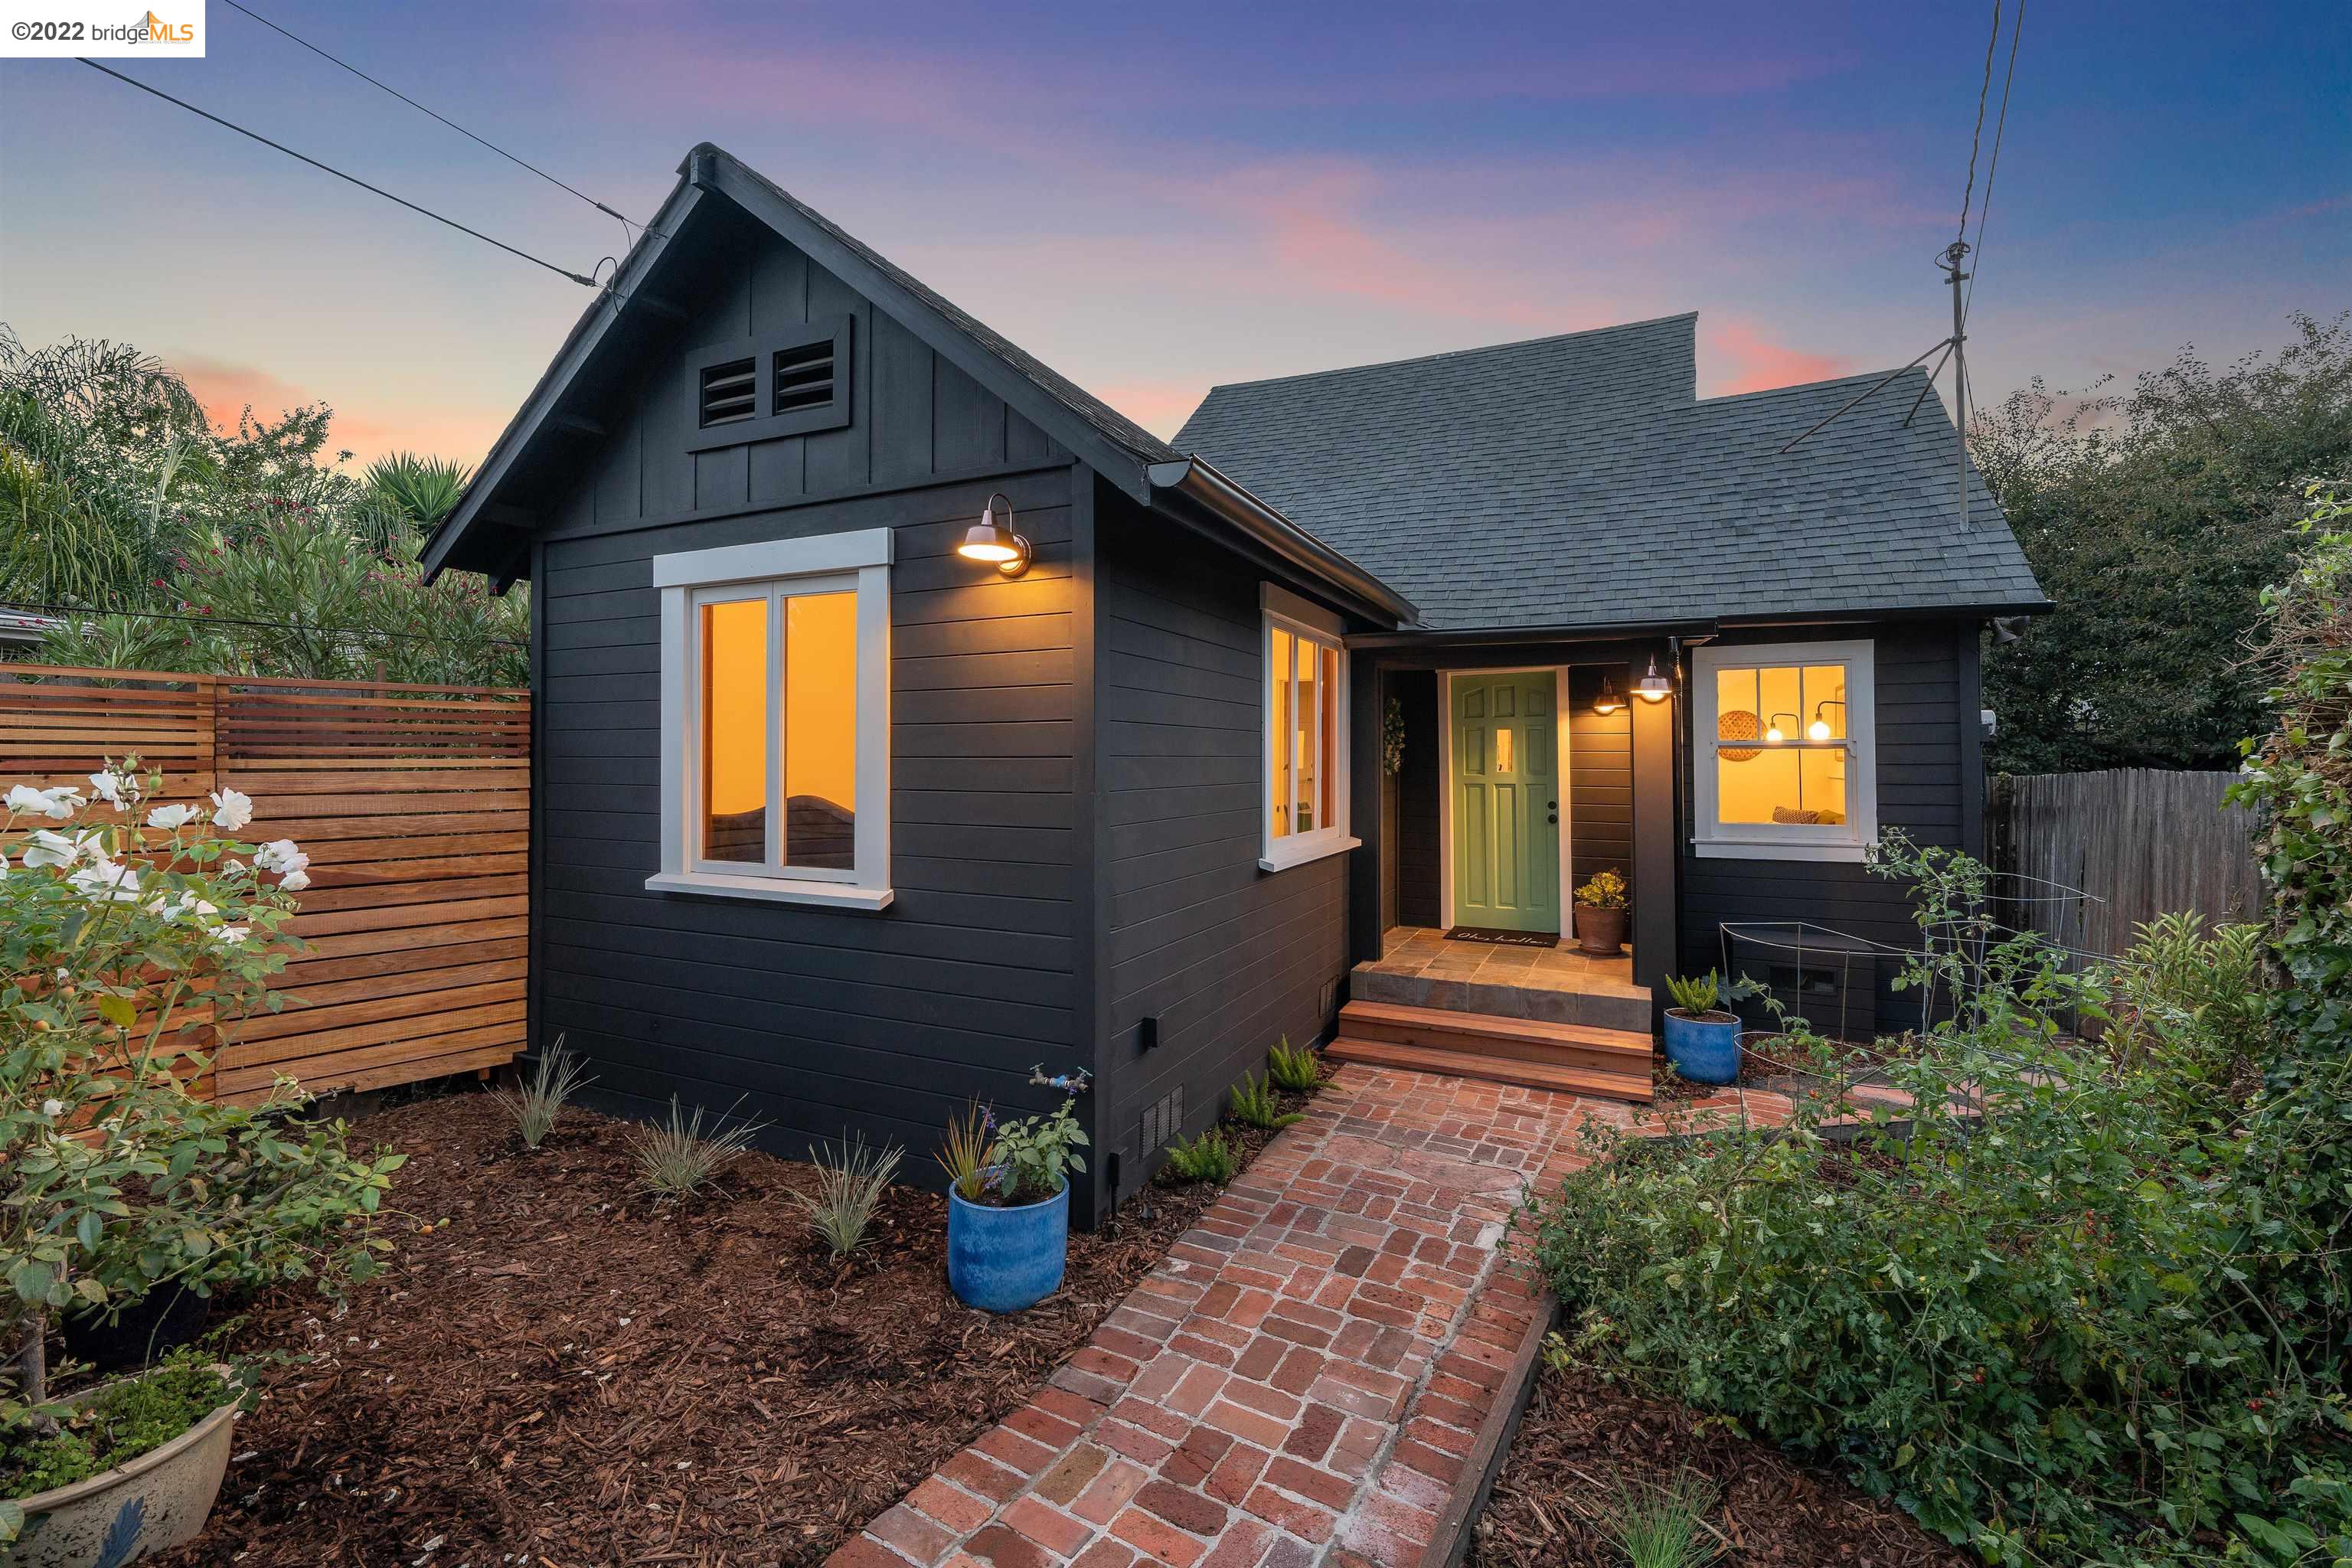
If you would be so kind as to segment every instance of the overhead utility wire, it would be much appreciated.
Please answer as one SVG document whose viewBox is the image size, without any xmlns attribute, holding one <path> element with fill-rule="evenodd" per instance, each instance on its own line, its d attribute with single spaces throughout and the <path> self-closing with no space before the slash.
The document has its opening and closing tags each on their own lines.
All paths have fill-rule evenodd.
<svg viewBox="0 0 2352 1568">
<path fill-rule="evenodd" d="M 1983 77 L 1971 141 L 1971 151 L 1956 238 L 1964 243 L 1966 239 L 1969 213 L 1973 194 L 1973 183 L 1980 140 L 1982 121 L 1989 97 L 1990 82 L 2000 24 L 2001 0 L 1994 0 L 1991 33 L 1989 37 Z"/>
<path fill-rule="evenodd" d="M 266 17 L 236 0 L 225 0 L 233 8 L 315 54 L 424 113 L 434 120 L 631 227 L 645 228 L 610 206 L 453 121 L 354 66 Z"/>
<path fill-rule="evenodd" d="M 594 289 L 600 287 L 593 279 L 551 263 L 321 162 L 85 57 L 80 62 L 94 69 L 288 155 L 318 169 L 583 286 Z"/>
<path fill-rule="evenodd" d="M 2004 79 L 2004 89 L 1996 125 L 1996 134 L 1988 173 L 1986 199 L 1979 209 L 1976 246 L 1977 261 L 1967 287 L 1963 302 L 1963 324 L 1971 307 L 1977 273 L 1980 273 L 1984 231 L 1988 222 L 2005 128 L 2006 114 L 2011 94 L 2025 1 L 2020 0 L 2011 26 L 2011 47 Z"/>
</svg>

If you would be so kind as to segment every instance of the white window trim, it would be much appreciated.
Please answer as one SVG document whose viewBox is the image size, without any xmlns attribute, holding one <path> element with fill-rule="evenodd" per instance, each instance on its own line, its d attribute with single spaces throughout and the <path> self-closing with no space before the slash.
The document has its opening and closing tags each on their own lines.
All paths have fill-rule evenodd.
<svg viewBox="0 0 2352 1568">
<path fill-rule="evenodd" d="M 1351 672 L 1343 624 L 1336 616 L 1272 584 L 1261 584 L 1262 723 L 1257 741 L 1261 848 L 1258 865 L 1261 871 L 1276 872 L 1360 847 L 1361 840 L 1351 835 Z M 1335 822 L 1304 835 L 1274 836 L 1270 753 L 1276 678 L 1272 650 L 1276 628 L 1336 650 L 1339 681 L 1333 744 L 1336 755 L 1324 761 L 1333 789 Z"/>
<path fill-rule="evenodd" d="M 1874 643 L 1864 639 L 1849 641 L 1702 646 L 1693 651 L 1694 679 L 1690 700 L 1694 787 L 1694 852 L 1697 857 L 1827 862 L 1861 862 L 1877 837 Z M 1721 670 L 1835 663 L 1846 667 L 1846 728 L 1852 760 L 1846 823 L 1839 825 L 1769 824 L 1724 824 L 1717 820 L 1717 738 L 1713 731 L 1716 678 Z"/>
<path fill-rule="evenodd" d="M 661 862 L 646 885 L 650 891 L 713 895 L 848 910 L 879 910 L 891 904 L 889 828 L 890 570 L 894 540 L 890 529 L 876 529 L 666 554 L 652 559 L 653 584 L 660 595 Z M 699 797 L 693 773 L 700 753 L 694 611 L 697 602 L 744 587 L 798 593 L 855 589 L 857 645 L 854 870 L 845 873 L 718 865 L 696 856 L 697 824 L 689 803 Z M 772 669 L 770 689 L 782 694 Z"/>
</svg>

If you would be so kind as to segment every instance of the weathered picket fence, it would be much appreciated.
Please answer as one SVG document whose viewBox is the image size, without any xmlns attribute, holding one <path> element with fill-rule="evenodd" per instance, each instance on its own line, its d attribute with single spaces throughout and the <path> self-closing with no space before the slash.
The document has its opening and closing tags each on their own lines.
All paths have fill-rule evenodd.
<svg viewBox="0 0 2352 1568">
<path fill-rule="evenodd" d="M 206 1087 L 223 1100 L 257 1100 L 283 1072 L 314 1091 L 382 1087 L 507 1064 L 524 1047 L 531 709 L 525 690 L 278 679 L 0 664 L 0 783 L 78 784 L 105 758 L 132 753 L 164 774 L 158 800 L 203 802 L 207 792 L 234 786 L 257 802 L 249 837 L 295 839 L 312 859 L 290 931 L 306 942 L 278 986 L 284 1010 L 243 1020 L 204 1046 L 215 1058 Z"/>
</svg>

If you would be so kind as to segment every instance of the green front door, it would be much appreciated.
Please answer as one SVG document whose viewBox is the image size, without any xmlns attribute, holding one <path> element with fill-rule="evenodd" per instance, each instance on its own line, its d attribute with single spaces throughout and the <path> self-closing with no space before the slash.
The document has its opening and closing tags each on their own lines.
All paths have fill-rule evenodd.
<svg viewBox="0 0 2352 1568">
<path fill-rule="evenodd" d="M 1560 932 L 1558 845 L 1560 799 L 1556 740 L 1555 676 L 1549 671 L 1489 675 L 1458 674 L 1451 678 L 1454 919 L 1455 925 L 1548 932 Z"/>
</svg>

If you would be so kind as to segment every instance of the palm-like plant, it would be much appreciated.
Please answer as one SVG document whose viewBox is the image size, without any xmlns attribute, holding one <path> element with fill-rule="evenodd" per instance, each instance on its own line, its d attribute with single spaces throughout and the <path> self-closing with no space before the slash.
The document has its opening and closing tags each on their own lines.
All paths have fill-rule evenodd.
<svg viewBox="0 0 2352 1568">
<path fill-rule="evenodd" d="M 362 503 L 354 510 L 357 529 L 379 555 L 391 557 L 401 542 L 422 542 L 456 509 L 471 477 L 469 467 L 451 459 L 425 457 L 404 450 L 375 459 L 362 474 Z"/>
</svg>

